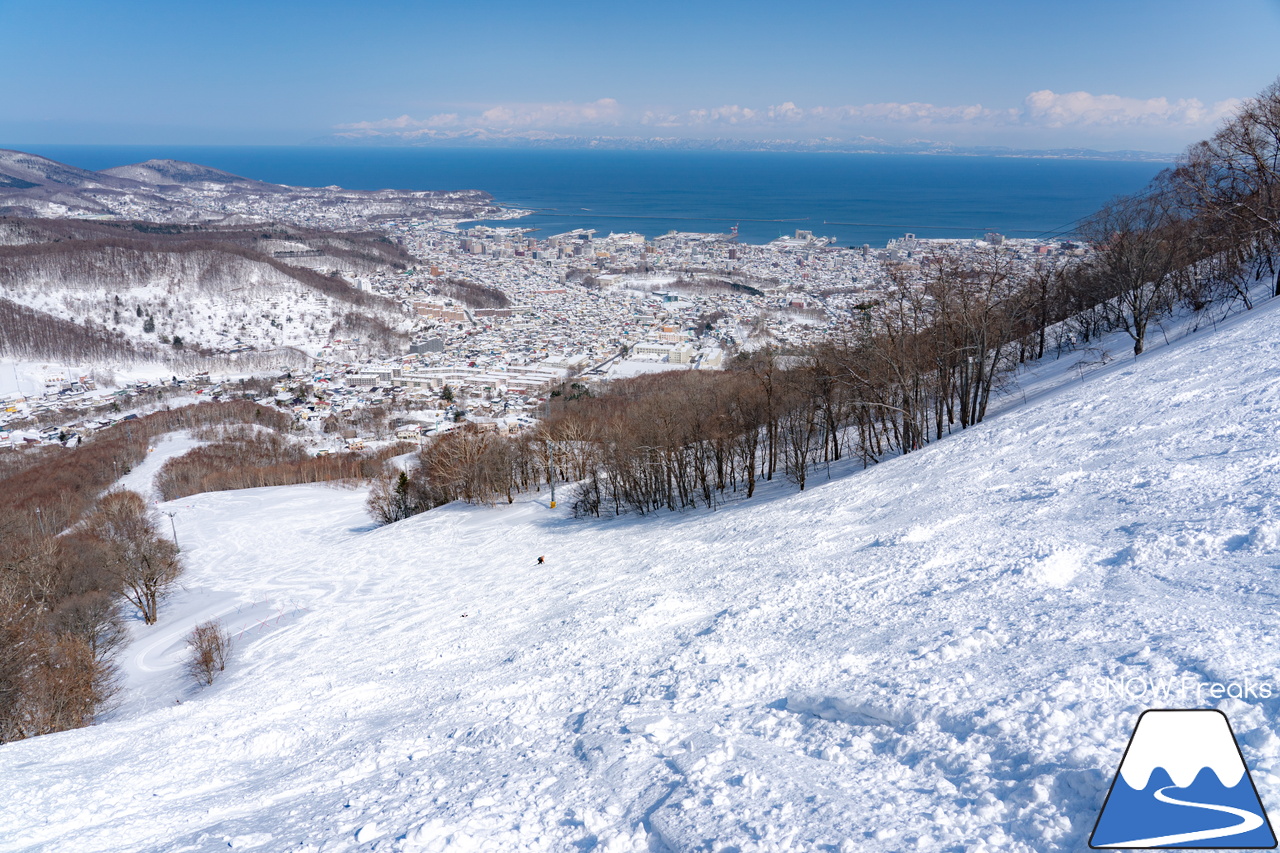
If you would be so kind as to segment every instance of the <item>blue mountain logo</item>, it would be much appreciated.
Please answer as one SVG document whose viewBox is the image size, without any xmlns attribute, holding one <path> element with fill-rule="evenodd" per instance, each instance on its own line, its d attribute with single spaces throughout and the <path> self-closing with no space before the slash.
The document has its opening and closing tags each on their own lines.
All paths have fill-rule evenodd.
<svg viewBox="0 0 1280 853">
<path fill-rule="evenodd" d="M 1138 720 L 1089 842 L 1092 849 L 1175 848 L 1222 849 L 1274 849 L 1278 844 L 1226 715 L 1217 710 L 1147 710 Z"/>
</svg>

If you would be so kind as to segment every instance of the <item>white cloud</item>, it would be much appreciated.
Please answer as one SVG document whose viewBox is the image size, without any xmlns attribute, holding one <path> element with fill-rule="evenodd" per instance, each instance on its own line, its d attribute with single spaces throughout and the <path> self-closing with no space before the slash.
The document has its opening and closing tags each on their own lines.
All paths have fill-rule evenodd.
<svg viewBox="0 0 1280 853">
<path fill-rule="evenodd" d="M 603 98 L 589 103 L 558 102 L 554 103 L 499 105 L 486 110 L 480 114 L 479 126 L 490 128 L 504 128 L 553 127 L 587 125 L 607 125 L 616 123 L 622 113 L 618 102 L 611 98 Z"/>
<path fill-rule="evenodd" d="M 559 102 L 499 104 L 465 115 L 456 112 L 440 113 L 421 120 L 415 120 L 406 115 L 393 119 L 340 125 L 337 129 L 364 131 L 470 128 L 495 130 L 587 126 L 607 126 L 615 124 L 623 115 L 619 103 L 613 98 L 602 98 L 589 103 Z"/>
<path fill-rule="evenodd" d="M 792 102 L 788 101 L 780 105 L 770 106 L 767 110 L 767 114 L 770 120 L 774 121 L 789 122 L 803 121 L 809 115 L 808 111 L 798 107 Z"/>
<path fill-rule="evenodd" d="M 814 134 L 848 135 L 883 126 L 917 127 L 944 126 L 960 131 L 995 131 L 999 129 L 1090 129 L 1127 128 L 1148 133 L 1159 130 L 1175 131 L 1210 126 L 1239 108 L 1241 102 L 1233 99 L 1207 105 L 1196 99 L 1140 98 L 1082 92 L 1058 93 L 1047 89 L 1029 93 L 1020 106 L 996 109 L 977 104 L 941 105 L 924 102 L 889 102 L 849 105 L 803 107 L 792 101 L 759 107 L 730 104 L 677 111 L 628 109 L 611 97 L 591 101 L 494 104 L 436 114 L 421 120 L 407 116 L 338 126 L 340 130 L 371 136 L 408 136 L 429 131 L 488 132 L 499 133 L 603 128 L 659 128 L 704 133 L 725 129 L 737 135 L 782 128 Z"/>
<path fill-rule="evenodd" d="M 368 121 L 340 125 L 336 126 L 342 130 L 395 130 L 420 127 L 421 124 L 407 115 L 403 115 L 397 118 Z"/>
<path fill-rule="evenodd" d="M 822 106 L 803 108 L 790 101 L 779 104 L 756 109 L 735 105 L 695 109 L 676 114 L 649 111 L 640 116 L 640 124 L 664 127 L 698 127 L 711 125 L 757 127 L 809 125 L 815 128 L 859 122 L 876 122 L 925 124 L 1007 120 L 1016 117 L 1017 110 L 998 111 L 987 109 L 978 104 L 951 107 L 922 103 L 884 103 L 830 107 Z"/>
<path fill-rule="evenodd" d="M 844 120 L 870 120 L 900 123 L 904 122 L 925 124 L 944 123 L 974 123 L 979 122 L 1000 123 L 1016 118 L 1016 111 L 987 109 L 980 104 L 953 106 L 941 106 L 928 103 L 914 102 L 904 103 L 888 102 L 855 106 L 838 107 L 833 111 Z"/>
<path fill-rule="evenodd" d="M 1039 90 L 1028 95 L 1024 101 L 1025 119 L 1028 123 L 1054 128 L 1073 126 L 1104 126 L 1191 127 L 1211 124 L 1235 112 L 1242 103 L 1236 99 L 1228 99 L 1209 106 L 1194 98 L 1171 101 L 1163 97 L 1140 99 L 1108 94 L 1096 95 L 1081 91 L 1060 94 L 1049 90 Z"/>
<path fill-rule="evenodd" d="M 673 115 L 646 113 L 643 120 L 648 124 L 651 117 L 657 119 L 654 123 L 667 127 L 692 127 L 708 125 L 750 125 L 759 123 L 762 112 L 737 105 L 724 105 L 719 107 L 693 109 L 680 114 Z"/>
</svg>

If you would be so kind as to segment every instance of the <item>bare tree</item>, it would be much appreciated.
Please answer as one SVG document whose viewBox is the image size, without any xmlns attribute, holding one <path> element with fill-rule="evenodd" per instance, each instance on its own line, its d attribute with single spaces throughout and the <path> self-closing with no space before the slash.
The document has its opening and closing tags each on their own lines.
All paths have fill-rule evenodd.
<svg viewBox="0 0 1280 853">
<path fill-rule="evenodd" d="M 1193 145 L 1183 157 L 1175 174 L 1175 180 L 1194 200 L 1197 217 L 1205 221 L 1222 240 L 1218 247 L 1235 255 L 1237 260 L 1253 259 L 1259 274 L 1265 271 L 1274 277 L 1273 295 L 1280 296 L 1280 79 L 1245 103 L 1238 114 L 1230 120 L 1210 139 Z"/>
<path fill-rule="evenodd" d="M 30 737 L 85 726 L 91 722 L 103 699 L 97 691 L 101 681 L 96 676 L 96 662 L 88 644 L 76 637 L 63 636 L 41 645 L 36 662 L 27 675 L 19 705 L 17 736 Z"/>
<path fill-rule="evenodd" d="M 190 656 L 186 664 L 186 671 L 198 682 L 206 686 L 211 685 L 218 675 L 224 670 L 232 649 L 232 640 L 229 632 L 220 620 L 215 619 L 196 625 L 187 637 L 187 645 L 190 651 Z"/>
<path fill-rule="evenodd" d="M 390 524 L 412 516 L 417 511 L 411 494 L 412 484 L 407 474 L 403 471 L 397 471 L 374 480 L 366 506 L 375 519 L 382 524 Z"/>
<path fill-rule="evenodd" d="M 1143 194 L 1115 199 L 1082 225 L 1081 233 L 1094 244 L 1096 251 L 1090 266 L 1103 289 L 1101 294 L 1113 326 L 1124 330 L 1134 340 L 1134 356 L 1143 353 L 1148 327 L 1172 311 L 1179 296 L 1179 274 L 1188 266 L 1186 221 L 1175 208 L 1172 196 L 1158 185 Z"/>
<path fill-rule="evenodd" d="M 104 496 L 88 522 L 88 528 L 101 544 L 101 557 L 118 582 L 125 598 L 136 608 L 146 624 L 154 624 L 158 617 L 159 602 L 177 580 L 182 570 L 176 545 L 170 540 L 162 537 L 141 496 L 131 491 L 115 491 Z"/>
</svg>

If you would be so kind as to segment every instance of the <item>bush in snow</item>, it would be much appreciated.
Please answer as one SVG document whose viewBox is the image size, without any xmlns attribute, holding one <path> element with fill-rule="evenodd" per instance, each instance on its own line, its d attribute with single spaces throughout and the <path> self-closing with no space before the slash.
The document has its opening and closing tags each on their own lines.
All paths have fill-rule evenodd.
<svg viewBox="0 0 1280 853">
<path fill-rule="evenodd" d="M 210 620 L 194 627 L 187 638 L 187 644 L 190 651 L 190 656 L 186 664 L 186 671 L 198 682 L 203 685 L 211 685 L 219 673 L 223 671 L 231 651 L 232 643 L 230 634 L 220 620 Z"/>
</svg>

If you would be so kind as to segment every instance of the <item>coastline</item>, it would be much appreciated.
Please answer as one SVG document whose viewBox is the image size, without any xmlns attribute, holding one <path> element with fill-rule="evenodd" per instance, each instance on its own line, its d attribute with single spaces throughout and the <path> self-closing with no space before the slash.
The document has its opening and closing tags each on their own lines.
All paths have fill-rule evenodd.
<svg viewBox="0 0 1280 853">
<path fill-rule="evenodd" d="M 908 232 L 938 238 L 979 238 L 988 231 L 1028 237 L 1061 232 L 1114 196 L 1138 190 L 1159 171 L 1154 163 L 1115 161 L 945 154 L 826 154 L 809 152 L 568 150 L 551 149 L 313 146 L 32 146 L 23 149 L 81 168 L 99 170 L 156 158 L 190 161 L 252 179 L 299 187 L 339 186 L 349 190 L 447 191 L 473 189 L 489 193 L 502 208 L 521 212 L 523 223 L 544 235 L 586 228 L 603 233 L 641 233 L 651 239 L 672 231 L 725 232 L 738 223 L 741 242 L 761 245 L 800 229 L 823 231 L 840 245 L 881 247 Z M 827 228 L 819 223 L 848 223 Z"/>
</svg>

